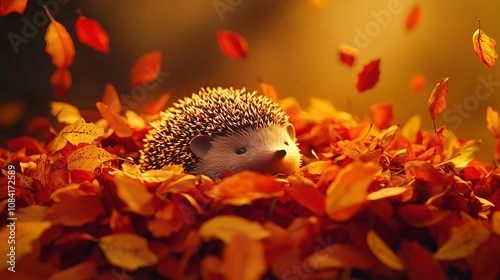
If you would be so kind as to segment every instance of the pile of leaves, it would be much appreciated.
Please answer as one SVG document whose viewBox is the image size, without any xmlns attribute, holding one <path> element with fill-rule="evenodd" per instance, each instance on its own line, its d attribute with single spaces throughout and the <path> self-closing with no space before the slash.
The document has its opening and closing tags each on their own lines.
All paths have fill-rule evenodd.
<svg viewBox="0 0 500 280">
<path fill-rule="evenodd" d="M 61 130 L 46 125 L 43 143 L 25 135 L 7 142 L 8 149 L 0 149 L 2 229 L 0 235 L 5 245 L 11 229 L 7 227 L 8 197 L 15 197 L 15 217 L 16 275 L 32 279 L 110 279 L 110 277 L 192 279 L 202 276 L 206 279 L 248 279 L 387 278 L 438 279 L 451 278 L 495 279 L 500 273 L 497 261 L 500 256 L 500 169 L 472 159 L 477 140 L 462 141 L 444 127 L 430 132 L 421 129 L 419 116 L 413 117 L 402 126 L 390 125 L 392 106 L 388 104 L 373 105 L 371 119 L 360 120 L 333 107 L 328 101 L 312 98 L 308 109 L 302 109 L 294 98 L 279 100 L 295 127 L 304 162 L 300 170 L 285 178 L 245 171 L 216 180 L 184 173 L 181 166 L 167 166 L 160 170 L 142 172 L 136 164 L 145 133 L 150 129 L 146 120 L 158 116 L 145 114 L 141 116 L 129 111 L 122 117 L 117 99 L 106 98 L 96 104 L 101 118 L 93 123 L 84 121 L 76 107 L 63 103 L 52 103 L 52 110 L 61 125 Z M 429 108 L 432 116 L 447 90 L 447 78 L 433 92 Z M 500 136 L 500 116 L 490 108 L 488 112 L 488 128 L 496 137 Z M 15 196 L 7 191 L 9 165 L 15 168 Z M 1 261 L 3 277 L 9 277 L 8 262 Z M 9 253 L 8 246 L 0 246 L 2 259 Z M 273 92 L 271 86 L 263 84 L 263 92 Z"/>
</svg>

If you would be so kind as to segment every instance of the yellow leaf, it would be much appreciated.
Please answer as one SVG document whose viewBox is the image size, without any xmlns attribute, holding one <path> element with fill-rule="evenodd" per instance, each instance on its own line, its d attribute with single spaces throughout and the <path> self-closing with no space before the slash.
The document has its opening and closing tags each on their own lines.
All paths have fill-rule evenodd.
<svg viewBox="0 0 500 280">
<path fill-rule="evenodd" d="M 417 134 L 420 129 L 421 125 L 421 119 L 420 115 L 413 115 L 413 116 L 409 118 L 402 128 L 401 131 L 401 135 L 405 138 L 409 140 L 410 142 L 414 142 L 416 140 Z"/>
<path fill-rule="evenodd" d="M 477 247 L 483 243 L 489 237 L 491 232 L 482 224 L 482 222 L 469 217 L 464 214 L 462 216 L 468 217 L 468 222 L 464 225 L 457 227 L 453 227 L 451 230 L 451 237 L 434 253 L 434 257 L 438 260 L 448 261 L 457 260 L 465 257 L 475 251 Z"/>
<path fill-rule="evenodd" d="M 492 70 L 492 67 L 495 63 L 495 59 L 499 57 L 494 48 L 496 41 L 486 35 L 479 27 L 473 34 L 472 39 L 473 47 L 474 51 L 480 60 L 484 63 Z"/>
<path fill-rule="evenodd" d="M 490 105 L 489 107 L 488 105 L 486 115 L 487 124 L 487 128 L 495 138 L 500 138 L 500 117 L 498 111 L 493 110 Z"/>
<path fill-rule="evenodd" d="M 375 200 L 382 199 L 388 197 L 396 196 L 402 194 L 410 189 L 411 188 L 403 187 L 386 187 L 388 188 L 383 188 L 376 191 L 368 194 L 366 197 L 367 200 Z"/>
<path fill-rule="evenodd" d="M 143 118 L 133 111 L 129 110 L 128 109 L 125 113 L 125 116 L 130 127 L 131 128 L 141 129 L 145 127 L 146 125 L 146 123 Z"/>
<path fill-rule="evenodd" d="M 69 156 L 67 160 L 68 169 L 71 170 L 75 169 L 84 170 L 91 172 L 93 172 L 98 166 L 107 161 L 113 160 L 117 158 L 116 156 L 111 154 L 104 149 L 91 145 L 87 145 L 76 150 L 71 154 Z"/>
<path fill-rule="evenodd" d="M 223 251 L 225 272 L 226 279 L 231 280 L 254 280 L 261 279 L 264 274 L 267 270 L 267 267 L 263 244 L 251 238 L 245 233 L 240 232 L 235 234 L 229 243 L 225 246 Z"/>
<path fill-rule="evenodd" d="M 58 122 L 66 124 L 72 124 L 82 119 L 82 117 L 80 113 L 78 108 L 72 105 L 62 102 L 52 102 L 50 103 L 51 111 L 51 115 L 57 117 Z"/>
<path fill-rule="evenodd" d="M 232 240 L 235 234 L 240 233 L 244 233 L 248 235 L 251 239 L 256 240 L 260 240 L 266 238 L 271 234 L 266 230 L 264 229 L 260 223 L 251 221 L 241 217 L 232 215 L 221 215 L 213 218 L 207 221 L 201 225 L 199 232 L 200 236 L 206 239 L 215 237 L 223 241 L 227 244 Z"/>
<path fill-rule="evenodd" d="M 104 253 L 107 260 L 112 264 L 127 270 L 135 271 L 140 267 L 145 267 L 154 265 L 158 262 L 158 258 L 149 248 L 147 239 L 130 233 L 117 233 L 102 237 L 99 242 L 99 246 Z"/>
<path fill-rule="evenodd" d="M 379 237 L 375 231 L 369 230 L 367 236 L 367 242 L 370 249 L 375 256 L 384 264 L 392 269 L 400 271 L 404 269 L 404 266 L 401 260 L 397 256 L 383 240 Z"/>
<path fill-rule="evenodd" d="M 67 68 L 72 64 L 75 53 L 74 45 L 72 40 L 70 36 L 63 25 L 62 25 L 54 19 L 46 7 L 44 7 L 46 12 L 49 17 L 51 22 L 48 26 L 45 36 L 46 46 L 46 51 L 52 58 L 52 62 L 58 69 L 63 70 Z"/>
<path fill-rule="evenodd" d="M 334 221 L 346 221 L 355 215 L 366 200 L 367 190 L 373 180 L 373 177 L 382 169 L 378 165 L 371 163 L 367 163 L 353 162 L 340 171 L 335 180 L 331 184 L 327 190 L 326 203 L 326 212 Z"/>
<path fill-rule="evenodd" d="M 111 111 L 115 113 L 120 113 L 122 107 L 119 99 L 118 94 L 115 88 L 112 84 L 108 83 L 106 83 L 104 91 L 102 101 L 108 108 Z"/>
<path fill-rule="evenodd" d="M 495 211 L 494 213 L 493 211 L 492 218 L 493 232 L 494 232 L 498 235 L 500 235 L 500 211 Z"/>
<path fill-rule="evenodd" d="M 90 144 L 97 138 L 104 135 L 104 130 L 100 127 L 92 123 L 85 123 L 84 119 L 79 119 L 79 120 L 70 125 L 67 126 L 62 129 L 54 140 L 52 149 L 54 153 L 55 152 L 65 147 L 68 141 L 73 144 L 77 145 L 81 143 L 86 143 Z"/>
<path fill-rule="evenodd" d="M 137 180 L 120 174 L 113 175 L 117 188 L 117 193 L 119 198 L 127 205 L 129 210 L 135 213 L 145 216 L 149 216 L 154 215 L 155 211 L 153 204 L 153 199 L 154 195 L 152 193 L 148 192 L 144 184 Z"/>
<path fill-rule="evenodd" d="M 109 126 L 114 130 L 117 136 L 122 138 L 127 137 L 131 137 L 132 133 L 126 119 L 115 112 L 102 102 L 96 102 L 96 106 L 102 117 L 107 121 Z"/>
</svg>

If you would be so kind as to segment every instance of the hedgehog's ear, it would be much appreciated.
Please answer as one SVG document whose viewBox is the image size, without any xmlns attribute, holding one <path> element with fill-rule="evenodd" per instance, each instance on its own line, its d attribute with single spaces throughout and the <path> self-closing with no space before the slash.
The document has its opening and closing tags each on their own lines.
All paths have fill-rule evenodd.
<svg viewBox="0 0 500 280">
<path fill-rule="evenodd" d="M 292 124 L 288 124 L 286 128 L 288 133 L 291 138 L 291 139 L 295 139 L 295 130 L 293 125 Z"/>
<path fill-rule="evenodd" d="M 195 136 L 190 142 L 190 148 L 193 153 L 199 158 L 203 158 L 205 157 L 212 146 L 211 142 L 215 139 L 212 136 L 200 135 L 199 136 Z"/>
</svg>

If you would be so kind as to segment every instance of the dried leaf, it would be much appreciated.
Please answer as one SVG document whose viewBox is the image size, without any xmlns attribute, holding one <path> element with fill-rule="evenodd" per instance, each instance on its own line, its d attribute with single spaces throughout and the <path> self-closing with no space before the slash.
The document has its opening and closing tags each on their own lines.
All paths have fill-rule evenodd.
<svg viewBox="0 0 500 280">
<path fill-rule="evenodd" d="M 0 16 L 5 16 L 11 13 L 16 12 L 23 15 L 26 8 L 28 0 L 1 0 L 0 3 Z"/>
<path fill-rule="evenodd" d="M 261 279 L 267 270 L 266 260 L 264 252 L 264 248 L 263 244 L 248 236 L 246 233 L 238 232 L 232 238 L 223 249 L 225 279 L 232 280 L 252 280 Z"/>
<path fill-rule="evenodd" d="M 340 45 L 339 48 L 339 57 L 341 62 L 349 67 L 353 66 L 359 53 L 359 50 L 353 47 L 352 47 L 345 45 Z"/>
<path fill-rule="evenodd" d="M 385 129 L 389 127 L 390 127 L 393 117 L 393 107 L 392 103 L 378 103 L 370 106 L 370 112 L 372 113 L 373 119 L 373 124 L 376 126 L 381 129 Z"/>
<path fill-rule="evenodd" d="M 89 144 L 99 137 L 103 136 L 105 134 L 102 128 L 92 123 L 86 123 L 82 118 L 70 125 L 66 126 L 60 131 L 58 135 L 54 141 L 52 149 L 54 153 L 55 152 L 65 147 L 68 141 L 74 145 L 77 145 L 83 143 L 87 143 Z"/>
<path fill-rule="evenodd" d="M 132 86 L 139 86 L 156 80 L 160 72 L 161 68 L 162 53 L 160 51 L 156 50 L 144 54 L 137 59 L 131 69 L 130 75 L 131 81 Z"/>
<path fill-rule="evenodd" d="M 107 121 L 109 126 L 113 129 L 117 136 L 122 138 L 129 137 L 133 134 L 132 133 L 126 119 L 117 113 L 112 110 L 108 108 L 108 106 L 101 102 L 98 102 L 95 104 L 99 112 L 103 118 Z"/>
<path fill-rule="evenodd" d="M 202 224 L 199 230 L 199 235 L 205 239 L 214 238 L 218 238 L 228 245 L 237 233 L 244 233 L 254 240 L 260 240 L 269 236 L 270 235 L 269 231 L 265 230 L 260 223 L 256 222 L 250 221 L 242 217 L 231 215 L 219 215 L 209 220 Z"/>
<path fill-rule="evenodd" d="M 479 27 L 474 33 L 472 37 L 473 49 L 476 54 L 480 60 L 484 63 L 493 71 L 492 67 L 495 63 L 495 59 L 499 57 L 494 48 L 496 41 L 486 35 Z"/>
<path fill-rule="evenodd" d="M 330 218 L 336 221 L 346 221 L 355 215 L 366 200 L 366 196 L 368 188 L 373 180 L 374 176 L 381 170 L 380 166 L 372 163 L 363 163 L 355 162 L 342 169 L 327 190 L 326 199 L 326 211 Z"/>
<path fill-rule="evenodd" d="M 45 10 L 50 19 L 51 23 L 48 25 L 46 34 L 45 35 L 46 46 L 45 50 L 52 58 L 52 63 L 60 70 L 64 70 L 69 67 L 72 63 L 75 55 L 75 51 L 73 42 L 70 36 L 63 25 L 62 25 L 53 18 L 48 9 L 45 6 Z"/>
<path fill-rule="evenodd" d="M 131 233 L 117 233 L 115 234 L 107 235 L 101 238 L 100 237 L 99 246 L 103 252 L 107 260 L 112 264 L 127 270 L 135 271 L 140 267 L 145 267 L 155 265 L 158 261 L 158 256 L 153 253 L 149 248 L 147 239 Z"/>
<path fill-rule="evenodd" d="M 99 22 L 93 19 L 88 18 L 79 13 L 78 17 L 75 24 L 76 33 L 78 38 L 81 43 L 86 45 L 100 52 L 105 53 L 109 53 L 109 38 L 106 32 L 102 27 Z"/>
<path fill-rule="evenodd" d="M 58 202 L 51 206 L 47 211 L 45 219 L 54 224 L 59 224 L 67 226 L 81 226 L 87 223 L 93 222 L 100 215 L 104 213 L 104 209 L 98 197 L 90 195 L 84 195 L 73 192 L 67 192 L 58 194 Z"/>
<path fill-rule="evenodd" d="M 87 145 L 76 150 L 71 154 L 67 157 L 68 170 L 78 169 L 93 172 L 97 167 L 105 162 L 116 159 L 116 155 L 111 154 L 104 149 L 91 145 Z"/>
<path fill-rule="evenodd" d="M 154 196 L 152 193 L 148 192 L 144 184 L 139 181 L 135 179 L 130 178 L 120 174 L 118 174 L 113 177 L 115 181 L 117 188 L 117 193 L 119 198 L 127 205 L 129 210 L 140 215 L 147 216 L 154 215 L 155 211 L 153 200 Z"/>
<path fill-rule="evenodd" d="M 410 9 L 410 10 L 407 16 L 406 15 L 405 25 L 407 30 L 412 30 L 420 23 L 421 19 L 421 11 L 420 7 L 416 2 Z"/>
<path fill-rule="evenodd" d="M 360 93 L 372 88 L 376 85 L 379 80 L 380 71 L 379 66 L 380 68 L 380 59 L 376 59 L 367 64 L 363 67 L 362 71 L 358 73 L 358 80 L 356 86 L 357 89 Z"/>
<path fill-rule="evenodd" d="M 239 34 L 235 32 L 224 30 L 218 30 L 216 36 L 217 34 L 217 39 L 221 50 L 224 55 L 232 59 L 243 58 L 247 57 L 248 50 L 248 46 L 246 40 Z"/>
<path fill-rule="evenodd" d="M 375 256 L 384 264 L 392 269 L 400 271 L 404 269 L 404 265 L 398 257 L 382 239 L 378 235 L 375 231 L 369 229 L 367 236 L 367 243 L 370 249 Z"/>
<path fill-rule="evenodd" d="M 50 82 L 52 86 L 52 89 L 54 93 L 57 97 L 62 98 L 66 96 L 68 90 L 72 85 L 72 79 L 71 74 L 68 69 L 63 69 L 65 70 L 57 70 L 51 75 Z"/>
<path fill-rule="evenodd" d="M 448 79 L 450 78 L 443 78 L 435 87 L 431 94 L 431 95 L 428 101 L 428 110 L 432 119 L 435 120 L 442 111 L 447 108 L 446 100 L 446 96 L 448 93 Z"/>
</svg>

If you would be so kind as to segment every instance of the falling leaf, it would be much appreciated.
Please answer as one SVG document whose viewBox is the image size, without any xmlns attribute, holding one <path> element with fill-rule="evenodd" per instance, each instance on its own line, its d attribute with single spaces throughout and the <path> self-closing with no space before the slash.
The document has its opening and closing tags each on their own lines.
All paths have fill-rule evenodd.
<svg viewBox="0 0 500 280">
<path fill-rule="evenodd" d="M 250 221 L 244 218 L 232 215 L 219 215 L 209 220 L 202 224 L 199 230 L 200 236 L 206 239 L 213 238 L 217 238 L 223 241 L 227 244 L 230 243 L 234 236 L 239 233 L 244 233 L 248 235 L 251 239 L 256 240 L 260 240 L 269 236 L 271 234 L 261 226 L 258 222 Z"/>
<path fill-rule="evenodd" d="M 162 54 L 159 50 L 155 50 L 144 54 L 137 59 L 131 69 L 130 75 L 131 81 L 132 86 L 138 86 L 155 81 L 160 73 L 161 67 Z"/>
<path fill-rule="evenodd" d="M 75 145 L 83 143 L 89 144 L 99 137 L 103 136 L 105 134 L 102 128 L 92 123 L 86 123 L 81 117 L 79 120 L 70 125 L 64 127 L 59 133 L 54 141 L 52 151 L 55 152 L 63 148 L 69 142 Z"/>
<path fill-rule="evenodd" d="M 373 124 L 377 126 L 377 127 L 381 129 L 385 129 L 388 128 L 391 124 L 393 117 L 393 107 L 392 103 L 378 103 L 370 106 L 370 112 L 372 113 L 373 119 Z"/>
<path fill-rule="evenodd" d="M 105 162 L 116 159 L 116 155 L 112 155 L 104 149 L 91 145 L 87 145 L 76 150 L 68 156 L 67 161 L 69 170 L 78 169 L 93 172 L 97 167 Z"/>
<path fill-rule="evenodd" d="M 494 48 L 496 41 L 486 35 L 479 27 L 474 33 L 472 37 L 473 49 L 476 54 L 480 60 L 484 63 L 493 71 L 492 67 L 495 63 L 495 59 L 499 57 Z"/>
<path fill-rule="evenodd" d="M 353 66 L 359 53 L 359 50 L 353 47 L 352 47 L 345 45 L 340 45 L 339 48 L 339 57 L 341 62 L 349 67 Z"/>
<path fill-rule="evenodd" d="M 404 265 L 398 257 L 382 239 L 378 235 L 375 231 L 369 229 L 367 236 L 367 243 L 370 249 L 375 256 L 384 264 L 392 269 L 400 271 L 404 269 Z"/>
<path fill-rule="evenodd" d="M 308 3 L 310 8 L 315 11 L 318 11 L 322 9 L 328 4 L 329 0 L 307 0 Z"/>
<path fill-rule="evenodd" d="M 25 115 L 26 109 L 26 103 L 22 101 L 9 101 L 3 100 L 0 104 L 0 128 L 5 128 L 13 126 L 17 122 Z"/>
<path fill-rule="evenodd" d="M 52 63 L 60 70 L 64 70 L 69 67 L 72 63 L 75 55 L 75 51 L 73 42 L 70 36 L 63 25 L 62 25 L 53 18 L 48 9 L 45 6 L 45 10 L 51 22 L 47 27 L 47 31 L 45 35 L 46 47 L 46 52 L 51 55 L 52 59 Z"/>
<path fill-rule="evenodd" d="M 417 93 L 422 91 L 425 86 L 426 78 L 427 77 L 423 74 L 417 74 L 413 76 L 411 80 L 411 90 Z"/>
<path fill-rule="evenodd" d="M 105 86 L 103 95 L 102 99 L 102 103 L 103 103 L 107 106 L 109 110 L 115 113 L 120 113 L 120 112 L 122 108 L 118 94 L 115 88 L 112 84 L 108 83 Z"/>
<path fill-rule="evenodd" d="M 271 85 L 264 82 L 265 81 L 260 80 L 259 82 L 259 86 L 263 95 L 268 97 L 276 101 L 278 101 L 278 94 L 274 86 Z"/>
<path fill-rule="evenodd" d="M 154 214 L 155 210 L 153 206 L 153 193 L 148 192 L 144 184 L 139 181 L 117 173 L 114 177 L 117 188 L 117 193 L 119 198 L 127 205 L 129 210 L 135 213 L 145 216 L 150 216 Z"/>
<path fill-rule="evenodd" d="M 486 116 L 487 124 L 487 128 L 495 138 L 500 138 L 500 117 L 498 111 L 493 110 L 490 105 L 487 107 Z"/>
<path fill-rule="evenodd" d="M 54 224 L 59 224 L 67 226 L 81 226 L 87 223 L 92 222 L 100 215 L 104 213 L 104 209 L 99 199 L 95 196 L 65 192 L 67 193 L 60 193 L 58 196 L 59 201 L 50 207 L 47 211 L 45 218 L 48 221 Z"/>
<path fill-rule="evenodd" d="M 115 112 L 108 108 L 108 106 L 101 102 L 98 102 L 95 104 L 99 112 L 103 118 L 107 121 L 109 126 L 113 129 L 117 136 L 124 138 L 125 137 L 130 137 L 132 134 L 131 130 L 128 124 L 126 119 Z"/>
<path fill-rule="evenodd" d="M 106 32 L 102 27 L 99 22 L 93 19 L 88 18 L 84 16 L 79 12 L 78 17 L 75 24 L 76 33 L 78 38 L 81 43 L 86 45 L 100 52 L 105 53 L 109 53 L 109 38 Z"/>
<path fill-rule="evenodd" d="M 62 98 L 66 96 L 68 90 L 72 85 L 72 78 L 70 73 L 68 69 L 63 69 L 65 70 L 56 70 L 51 76 L 50 81 L 54 93 L 58 98 Z"/>
<path fill-rule="evenodd" d="M 446 100 L 446 96 L 448 93 L 448 79 L 450 78 L 443 78 L 435 87 L 431 94 L 431 95 L 428 100 L 428 110 L 432 119 L 435 120 L 442 111 L 447 108 Z"/>
<path fill-rule="evenodd" d="M 481 221 L 476 220 L 469 217 L 467 223 L 461 226 L 451 228 L 451 237 L 443 244 L 442 244 L 434 254 L 435 259 L 448 261 L 457 260 L 466 257 L 471 253 L 487 239 L 491 232 L 483 225 Z"/>
<path fill-rule="evenodd" d="M 362 205 L 366 200 L 366 196 L 368 188 L 374 177 L 381 169 L 378 165 L 371 163 L 352 163 L 340 171 L 335 180 L 329 187 L 327 190 L 326 199 L 326 212 L 334 221 L 345 221 L 349 219 L 357 213 Z"/>
<path fill-rule="evenodd" d="M 147 113 L 152 115 L 160 113 L 164 108 L 171 96 L 171 94 L 167 92 L 165 93 L 164 93 L 154 102 L 147 105 L 146 110 Z"/>
<path fill-rule="evenodd" d="M 115 234 L 107 235 L 100 238 L 99 245 L 107 260 L 112 264 L 127 270 L 135 271 L 140 267 L 145 267 L 155 265 L 158 261 L 158 256 L 153 253 L 149 248 L 147 239 L 137 235 L 129 233 L 117 233 Z"/>
<path fill-rule="evenodd" d="M 57 117 L 57 120 L 61 123 L 68 124 L 72 124 L 81 119 L 82 119 L 82 117 L 77 107 L 74 106 L 63 102 L 51 102 L 50 104 L 51 110 L 51 114 L 56 117 Z"/>
<path fill-rule="evenodd" d="M 375 86 L 379 79 L 380 71 L 379 66 L 380 68 L 380 59 L 376 59 L 365 65 L 360 73 L 358 73 L 358 80 L 356 86 L 357 89 L 360 93 L 372 88 Z"/>
<path fill-rule="evenodd" d="M 264 274 L 266 273 L 267 269 L 266 261 L 263 244 L 251 238 L 245 232 L 237 232 L 224 248 L 223 252 L 225 272 L 225 279 L 232 280 L 252 280 L 261 279 Z"/>
<path fill-rule="evenodd" d="M 407 31 L 408 30 L 412 30 L 420 23 L 421 19 L 421 11 L 420 7 L 416 2 L 410 9 L 409 13 L 408 14 L 406 17 L 405 23 Z"/>
<path fill-rule="evenodd" d="M 247 57 L 248 50 L 248 46 L 246 40 L 239 34 L 235 32 L 224 30 L 218 30 L 216 36 L 217 34 L 217 39 L 221 50 L 224 55 L 232 59 L 243 58 Z"/>
<path fill-rule="evenodd" d="M 28 0 L 1 0 L 0 3 L 0 16 L 5 16 L 11 13 L 16 12 L 20 14 L 23 14 L 26 8 Z"/>
</svg>

